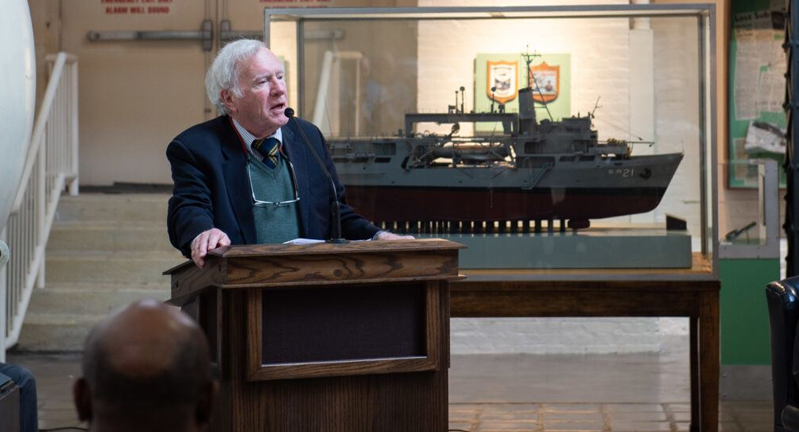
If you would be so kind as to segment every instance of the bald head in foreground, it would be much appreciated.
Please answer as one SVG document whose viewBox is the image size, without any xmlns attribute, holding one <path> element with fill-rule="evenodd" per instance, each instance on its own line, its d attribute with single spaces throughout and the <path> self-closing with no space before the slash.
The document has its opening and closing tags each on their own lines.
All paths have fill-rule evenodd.
<svg viewBox="0 0 799 432">
<path fill-rule="evenodd" d="M 89 431 L 117 432 L 122 431 L 172 432 L 199 431 L 206 427 L 210 417 L 217 384 L 212 378 L 208 342 L 195 322 L 180 311 L 154 300 L 144 300 L 135 303 L 113 314 L 94 328 L 87 339 L 82 365 L 83 377 L 76 381 L 73 391 L 74 400 L 80 421 L 89 421 Z"/>
</svg>

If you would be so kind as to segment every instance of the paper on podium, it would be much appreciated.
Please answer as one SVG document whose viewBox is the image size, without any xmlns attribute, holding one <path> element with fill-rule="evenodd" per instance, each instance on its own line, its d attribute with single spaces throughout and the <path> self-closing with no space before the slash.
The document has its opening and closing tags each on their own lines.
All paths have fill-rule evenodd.
<svg viewBox="0 0 799 432">
<path fill-rule="evenodd" d="M 315 239 L 301 238 L 296 238 L 291 240 L 290 240 L 283 243 L 283 244 L 300 245 L 313 244 L 320 243 L 324 243 L 324 240 Z"/>
<path fill-rule="evenodd" d="M 311 244 L 324 243 L 325 240 L 314 239 L 302 238 L 296 238 L 285 242 L 282 244 L 299 245 L 304 245 Z M 350 240 L 350 242 L 356 242 L 371 241 L 367 239 L 368 240 Z"/>
</svg>

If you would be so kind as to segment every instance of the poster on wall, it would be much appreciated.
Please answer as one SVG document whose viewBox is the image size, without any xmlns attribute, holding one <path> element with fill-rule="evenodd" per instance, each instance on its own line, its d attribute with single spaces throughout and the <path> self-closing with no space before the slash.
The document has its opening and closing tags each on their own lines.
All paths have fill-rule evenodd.
<svg viewBox="0 0 799 432">
<path fill-rule="evenodd" d="M 534 89 L 534 99 L 536 103 L 536 111 L 539 121 L 546 118 L 557 120 L 571 115 L 570 108 L 571 97 L 570 90 L 570 54 L 543 54 L 534 58 L 528 73 L 524 59 L 520 54 L 482 53 L 475 57 L 474 105 L 476 113 L 498 112 L 503 109 L 507 113 L 518 113 L 518 90 L 529 86 Z M 501 130 L 501 126 L 488 123 L 478 123 L 475 131 L 486 132 Z"/>
<path fill-rule="evenodd" d="M 729 113 L 730 120 L 728 162 L 728 186 L 734 188 L 757 188 L 757 167 L 749 161 L 765 158 L 775 159 L 781 164 L 784 159 L 786 144 L 785 135 L 787 123 L 783 106 L 786 82 L 784 75 L 787 69 L 786 55 L 782 47 L 785 37 L 783 11 L 785 3 L 781 1 L 767 0 L 732 0 L 732 27 L 730 48 Z M 784 174 L 781 170 L 780 186 L 785 187 Z"/>
</svg>

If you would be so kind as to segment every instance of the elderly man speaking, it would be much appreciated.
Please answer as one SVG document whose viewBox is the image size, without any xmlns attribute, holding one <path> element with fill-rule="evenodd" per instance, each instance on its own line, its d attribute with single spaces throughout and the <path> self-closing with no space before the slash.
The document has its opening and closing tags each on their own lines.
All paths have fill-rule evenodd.
<svg viewBox="0 0 799 432">
<path fill-rule="evenodd" d="M 203 268 L 207 251 L 231 244 L 281 243 L 298 237 L 328 239 L 332 230 L 331 209 L 333 186 L 313 153 L 313 148 L 332 177 L 338 202 L 343 237 L 351 239 L 388 239 L 409 238 L 380 230 L 346 204 L 343 185 L 339 182 L 322 134 L 314 125 L 299 119 L 289 122 L 284 69 L 276 56 L 261 41 L 241 40 L 226 45 L 219 53 L 206 76 L 207 95 L 223 115 L 190 128 L 179 135 L 169 145 L 166 153 L 171 165 L 174 188 L 168 211 L 168 230 L 171 243 Z"/>
</svg>

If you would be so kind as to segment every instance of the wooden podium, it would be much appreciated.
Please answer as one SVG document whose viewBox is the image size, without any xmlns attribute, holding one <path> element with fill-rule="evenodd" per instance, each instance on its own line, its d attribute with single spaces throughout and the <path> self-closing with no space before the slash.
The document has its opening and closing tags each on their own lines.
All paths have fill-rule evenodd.
<svg viewBox="0 0 799 432">
<path fill-rule="evenodd" d="M 446 431 L 448 426 L 449 310 L 449 281 L 458 279 L 458 250 L 464 246 L 443 239 L 343 243 L 339 244 L 234 246 L 211 251 L 203 270 L 188 262 L 164 272 L 171 277 L 171 302 L 195 318 L 208 337 L 222 383 L 211 431 L 270 432 L 296 431 L 321 432 Z"/>
</svg>

